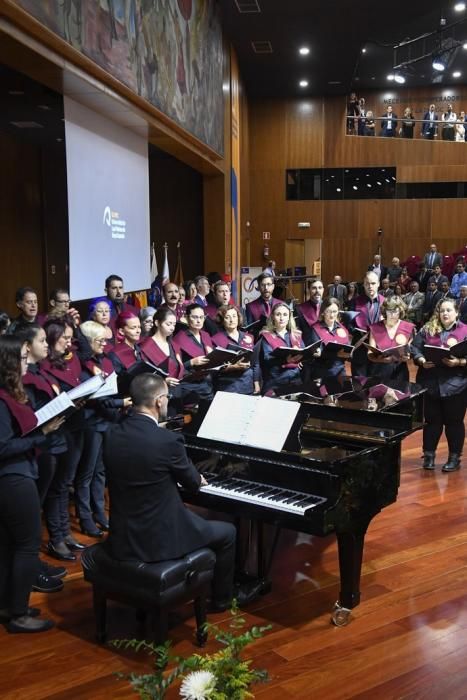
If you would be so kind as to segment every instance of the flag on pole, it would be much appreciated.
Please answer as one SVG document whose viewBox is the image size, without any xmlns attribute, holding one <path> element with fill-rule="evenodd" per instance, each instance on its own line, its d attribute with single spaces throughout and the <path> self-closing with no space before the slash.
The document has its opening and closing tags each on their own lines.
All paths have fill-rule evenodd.
<svg viewBox="0 0 467 700">
<path fill-rule="evenodd" d="M 184 279 L 182 267 L 181 254 L 181 246 L 179 241 L 177 244 L 178 253 L 177 266 L 174 279 L 174 283 L 178 285 L 179 286 L 183 284 L 184 283 Z"/>
<path fill-rule="evenodd" d="M 152 242 L 151 249 L 151 282 L 155 282 L 154 281 L 158 275 L 157 259 L 156 258 L 154 242 Z"/>
<path fill-rule="evenodd" d="M 168 254 L 168 245 L 165 241 L 163 248 L 164 246 L 164 260 L 162 276 L 162 287 L 170 281 L 170 277 L 167 252 Z"/>
</svg>

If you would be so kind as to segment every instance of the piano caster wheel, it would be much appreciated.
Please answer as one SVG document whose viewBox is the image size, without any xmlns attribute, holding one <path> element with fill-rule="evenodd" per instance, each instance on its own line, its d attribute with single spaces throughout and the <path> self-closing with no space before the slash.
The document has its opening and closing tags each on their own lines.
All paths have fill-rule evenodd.
<svg viewBox="0 0 467 700">
<path fill-rule="evenodd" d="M 339 602 L 336 602 L 334 606 L 333 612 L 331 620 L 334 625 L 338 627 L 343 627 L 350 623 L 350 618 L 351 610 L 347 608 L 341 606 Z"/>
</svg>

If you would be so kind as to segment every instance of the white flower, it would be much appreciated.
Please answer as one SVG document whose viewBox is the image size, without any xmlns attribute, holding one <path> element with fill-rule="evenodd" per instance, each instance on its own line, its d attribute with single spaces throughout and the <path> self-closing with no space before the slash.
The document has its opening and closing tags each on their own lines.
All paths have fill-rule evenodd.
<svg viewBox="0 0 467 700">
<path fill-rule="evenodd" d="M 180 690 L 180 696 L 186 700 L 209 700 L 211 694 L 215 689 L 216 677 L 209 671 L 197 671 L 189 674 L 182 682 Z"/>
</svg>

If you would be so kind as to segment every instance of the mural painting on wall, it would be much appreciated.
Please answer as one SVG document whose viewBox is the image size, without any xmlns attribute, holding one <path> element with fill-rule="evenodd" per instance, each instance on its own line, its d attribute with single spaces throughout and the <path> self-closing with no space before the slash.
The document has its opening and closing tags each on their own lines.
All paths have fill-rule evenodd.
<svg viewBox="0 0 467 700">
<path fill-rule="evenodd" d="M 48 28 L 62 37 L 74 47 L 159 109 L 222 156 L 223 152 L 223 57 L 222 34 L 217 0 L 45 0 L 39 3 L 35 0 L 15 0 L 18 4 Z"/>
</svg>

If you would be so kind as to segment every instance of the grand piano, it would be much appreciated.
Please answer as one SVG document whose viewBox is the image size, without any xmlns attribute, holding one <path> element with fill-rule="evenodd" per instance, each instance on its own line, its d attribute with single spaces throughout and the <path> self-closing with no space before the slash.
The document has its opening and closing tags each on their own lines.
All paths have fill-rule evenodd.
<svg viewBox="0 0 467 700">
<path fill-rule="evenodd" d="M 341 626 L 348 624 L 351 610 L 360 603 L 360 580 L 365 534 L 373 517 L 397 499 L 400 478 L 401 440 L 423 426 L 423 392 L 415 385 L 407 385 L 403 391 L 394 391 L 380 385 L 343 394 L 326 400 L 307 394 L 297 394 L 275 399 L 300 402 L 299 409 L 283 448 L 280 452 L 198 437 L 198 431 L 210 405 L 200 406 L 190 416 L 183 430 L 188 452 L 194 463 L 199 465 L 208 482 L 195 496 L 183 495 L 187 502 L 214 511 L 231 514 L 236 519 L 253 523 L 258 537 L 256 545 L 258 553 L 257 574 L 267 588 L 268 570 L 281 527 L 323 537 L 335 533 L 337 538 L 340 575 L 340 592 L 331 617 L 334 625 Z M 276 528 L 267 528 L 269 535 L 274 532 L 268 551 L 264 544 L 264 526 L 267 522 Z"/>
</svg>

